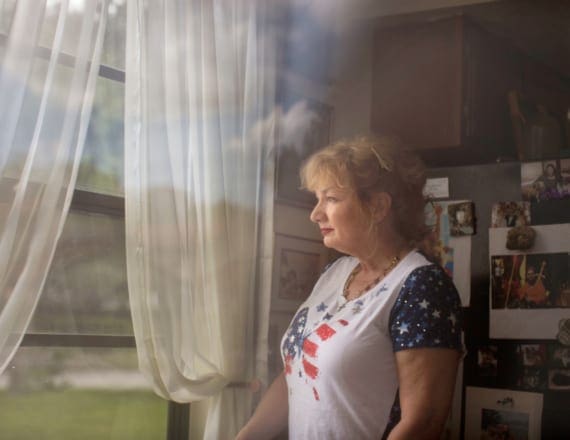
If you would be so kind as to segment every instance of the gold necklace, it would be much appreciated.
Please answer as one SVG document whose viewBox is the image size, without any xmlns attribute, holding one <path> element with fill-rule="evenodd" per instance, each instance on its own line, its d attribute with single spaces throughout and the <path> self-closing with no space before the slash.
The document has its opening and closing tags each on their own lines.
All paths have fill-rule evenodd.
<svg viewBox="0 0 570 440">
<path fill-rule="evenodd" d="M 394 256 L 391 260 L 389 265 L 384 269 L 383 274 L 375 278 L 356 294 L 352 299 L 356 299 L 369 290 L 378 283 L 383 278 L 397 265 L 400 260 L 399 256 Z M 348 301 L 349 292 L 349 288 L 351 283 L 357 274 L 361 271 L 362 267 L 359 263 L 352 271 L 347 280 L 344 286 L 343 291 L 343 297 Z"/>
</svg>

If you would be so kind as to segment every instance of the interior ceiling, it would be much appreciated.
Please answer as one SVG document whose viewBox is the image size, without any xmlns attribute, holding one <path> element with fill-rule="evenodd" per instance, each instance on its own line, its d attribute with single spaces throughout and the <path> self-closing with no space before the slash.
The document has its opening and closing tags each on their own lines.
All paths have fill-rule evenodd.
<svg viewBox="0 0 570 440">
<path fill-rule="evenodd" d="M 525 53 L 549 66 L 570 80 L 570 0 L 546 0 L 542 1 L 520 0 L 511 0 L 463 7 L 463 13 L 490 32 L 508 39 Z"/>
</svg>

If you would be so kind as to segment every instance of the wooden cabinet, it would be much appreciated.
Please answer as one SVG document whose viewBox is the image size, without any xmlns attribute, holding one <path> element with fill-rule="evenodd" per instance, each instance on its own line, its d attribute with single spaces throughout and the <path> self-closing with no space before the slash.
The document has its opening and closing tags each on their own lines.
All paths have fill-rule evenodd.
<svg viewBox="0 0 570 440">
<path fill-rule="evenodd" d="M 514 140 L 508 98 L 508 93 L 513 90 L 520 90 L 522 83 L 522 58 L 519 52 L 510 47 L 507 43 L 489 34 L 466 21 L 464 45 L 464 85 L 463 100 L 464 110 L 462 146 L 470 150 L 475 150 L 480 153 L 475 157 L 484 160 L 493 160 L 516 159 L 517 155 Z"/>
<path fill-rule="evenodd" d="M 545 106 L 549 113 L 556 119 L 560 126 L 561 148 L 560 154 L 567 157 L 570 153 L 570 125 L 569 121 L 570 101 L 570 82 L 562 77 L 555 71 L 530 58 L 526 58 L 523 64 L 523 81 L 521 94 L 534 103 Z"/>
<path fill-rule="evenodd" d="M 419 151 L 429 164 L 436 166 L 491 162 L 497 160 L 516 158 L 507 97 L 509 90 L 520 90 L 523 74 L 520 54 L 502 41 L 490 35 L 461 16 L 435 21 L 380 30 L 375 35 L 373 74 L 371 123 L 372 131 L 381 134 L 394 134 Z"/>
<path fill-rule="evenodd" d="M 373 92 L 371 120 L 373 130 L 380 133 L 395 134 L 399 136 L 407 143 L 419 149 L 424 149 L 457 145 L 461 142 L 462 80 L 462 22 L 458 20 L 446 20 L 433 23 L 406 26 L 380 31 L 375 36 L 373 74 Z"/>
<path fill-rule="evenodd" d="M 521 93 L 533 101 L 541 104 L 547 107 L 552 114 L 558 117 L 565 115 L 570 107 L 570 86 L 557 72 L 530 58 L 524 60 L 522 68 L 522 84 Z"/>
</svg>

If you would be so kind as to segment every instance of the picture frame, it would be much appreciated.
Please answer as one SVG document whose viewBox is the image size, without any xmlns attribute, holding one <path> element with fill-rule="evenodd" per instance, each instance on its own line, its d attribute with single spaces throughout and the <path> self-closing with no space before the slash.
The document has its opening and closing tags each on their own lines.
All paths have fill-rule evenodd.
<svg viewBox="0 0 570 440">
<path fill-rule="evenodd" d="M 283 133 L 278 133 L 277 137 L 278 153 L 277 151 L 275 180 L 276 202 L 311 208 L 314 204 L 314 197 L 309 192 L 302 190 L 299 173 L 302 163 L 313 153 L 326 146 L 329 142 L 332 123 L 332 106 L 310 98 L 302 98 L 288 92 L 287 98 L 283 104 L 284 112 L 288 112 L 294 105 L 304 105 L 304 112 L 313 116 L 309 122 L 309 126 L 305 133 L 301 136 L 300 145 L 291 144 L 292 140 L 286 139 Z"/>
<path fill-rule="evenodd" d="M 514 440 L 539 440 L 541 436 L 541 419 L 543 404 L 543 393 L 474 387 L 466 387 L 465 408 L 465 425 L 464 440 L 478 440 L 486 438 L 508 438 Z"/>
<path fill-rule="evenodd" d="M 475 226 L 474 203 L 469 201 L 469 202 L 452 203 L 447 206 L 448 210 L 448 217 L 450 225 L 450 235 L 453 236 L 475 235 Z"/>
<path fill-rule="evenodd" d="M 528 267 L 522 272 L 519 265 L 500 268 L 497 264 L 497 260 L 516 257 L 518 262 L 522 262 L 525 254 L 527 258 L 526 267 L 534 257 L 534 265 L 542 267 L 543 255 L 556 254 L 564 254 L 568 257 L 570 250 L 570 223 L 533 226 L 537 237 L 532 248 L 525 252 L 506 249 L 506 243 L 507 235 L 510 228 L 489 228 L 489 271 L 490 275 L 489 292 L 489 335 L 491 339 L 524 339 L 535 340 L 539 339 L 554 340 L 559 332 L 559 321 L 570 318 L 570 309 L 567 304 L 569 294 L 567 285 L 559 284 L 554 293 L 561 299 L 554 304 L 532 305 L 528 307 L 522 307 L 523 303 L 517 305 L 506 300 L 502 301 L 493 285 L 502 279 L 513 280 L 522 273 L 526 274 Z M 556 280 L 562 278 L 568 271 L 558 269 L 559 276 L 550 277 Z M 511 287 L 511 293 L 517 291 Z M 534 272 L 540 274 L 539 269 Z"/>
<path fill-rule="evenodd" d="M 311 292 L 314 285 L 318 279 L 329 259 L 328 249 L 319 241 L 279 234 L 276 234 L 274 249 L 274 267 L 272 281 L 272 294 L 271 307 L 272 311 L 287 311 L 294 312 L 305 300 Z"/>
<path fill-rule="evenodd" d="M 560 309 L 565 308 L 570 309 L 570 289 L 568 285 L 568 271 L 570 267 L 570 254 L 566 251 L 556 253 L 534 253 L 528 254 L 524 253 L 511 255 L 495 255 L 491 256 L 492 271 L 493 269 L 491 288 L 491 309 Z"/>
<path fill-rule="evenodd" d="M 497 202 L 492 205 L 492 215 L 491 226 L 492 228 L 501 227 L 505 227 L 526 226 L 531 224 L 530 205 L 530 201 L 507 201 L 503 202 Z"/>
<path fill-rule="evenodd" d="M 570 198 L 570 159 L 555 159 L 551 160 L 521 163 L 521 191 L 523 200 L 538 204 L 545 201 L 564 199 Z"/>
</svg>

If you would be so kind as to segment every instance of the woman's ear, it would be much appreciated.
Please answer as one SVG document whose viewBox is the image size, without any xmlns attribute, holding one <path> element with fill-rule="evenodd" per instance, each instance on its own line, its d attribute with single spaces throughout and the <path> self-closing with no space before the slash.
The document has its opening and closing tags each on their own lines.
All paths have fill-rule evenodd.
<svg viewBox="0 0 570 440">
<path fill-rule="evenodd" d="M 374 222 L 379 223 L 383 221 L 387 216 L 390 212 L 392 203 L 392 199 L 391 195 L 385 192 L 381 192 L 374 195 L 372 199 L 372 215 Z"/>
</svg>

